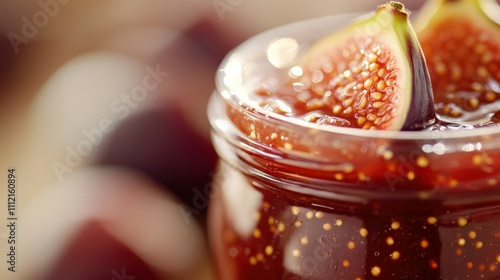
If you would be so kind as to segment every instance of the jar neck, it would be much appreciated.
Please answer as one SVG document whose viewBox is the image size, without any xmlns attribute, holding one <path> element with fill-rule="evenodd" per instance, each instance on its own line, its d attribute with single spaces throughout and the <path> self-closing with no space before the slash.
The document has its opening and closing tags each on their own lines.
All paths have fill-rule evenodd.
<svg viewBox="0 0 500 280">
<path fill-rule="evenodd" d="M 489 149 L 493 163 L 483 167 L 468 163 L 462 166 L 457 166 L 462 158 L 470 158 L 483 153 L 465 153 L 460 139 L 444 143 L 439 139 L 420 140 L 388 139 L 355 137 L 347 135 L 318 133 L 307 128 L 298 126 L 285 126 L 251 110 L 233 107 L 216 92 L 210 102 L 209 117 L 212 124 L 212 139 L 220 158 L 256 182 L 257 187 L 267 188 L 293 196 L 307 196 L 309 200 L 325 203 L 332 200 L 345 202 L 347 204 L 368 205 L 379 208 L 390 202 L 392 210 L 399 204 L 403 210 L 413 203 L 424 204 L 429 207 L 439 207 L 448 208 L 495 204 L 500 200 L 500 147 Z M 460 169 L 469 174 L 457 174 L 456 170 Z M 434 147 L 430 154 L 425 150 L 430 147 Z M 444 152 L 438 149 L 443 146 Z"/>
</svg>

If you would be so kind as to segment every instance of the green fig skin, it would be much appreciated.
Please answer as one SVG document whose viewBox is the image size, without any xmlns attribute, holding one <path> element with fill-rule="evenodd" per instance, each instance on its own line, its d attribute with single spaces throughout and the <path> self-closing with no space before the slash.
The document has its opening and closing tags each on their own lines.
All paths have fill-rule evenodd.
<svg viewBox="0 0 500 280">
<path fill-rule="evenodd" d="M 409 18 L 410 12 L 406 10 L 403 4 L 392 1 L 379 7 L 379 11 L 384 10 L 391 12 L 394 19 L 393 27 L 401 46 L 406 46 L 405 52 L 410 68 L 412 80 L 411 85 L 411 99 L 406 118 L 400 130 L 407 131 L 420 130 L 435 123 L 436 119 L 436 115 L 434 103 L 433 93 L 430 76 L 427 67 L 426 61 L 421 48 L 416 34 L 410 23 Z"/>
<path fill-rule="evenodd" d="M 413 79 L 412 86 L 412 98 L 410 108 L 405 121 L 401 129 L 402 131 L 409 130 L 420 130 L 435 123 L 436 119 L 436 114 L 434 102 L 434 96 L 430 77 L 424 55 L 413 28 L 401 28 L 401 37 L 405 38 L 405 43 L 407 47 L 407 51 Z M 408 15 L 405 19 L 407 26 L 410 26 Z"/>
</svg>

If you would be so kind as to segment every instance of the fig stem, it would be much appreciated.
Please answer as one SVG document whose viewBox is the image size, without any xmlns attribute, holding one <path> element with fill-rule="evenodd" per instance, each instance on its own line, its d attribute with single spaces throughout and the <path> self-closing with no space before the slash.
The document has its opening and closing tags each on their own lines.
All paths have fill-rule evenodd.
<svg viewBox="0 0 500 280">
<path fill-rule="evenodd" d="M 406 10 L 405 9 L 405 8 L 403 4 L 399 2 L 396 2 L 392 1 L 394 2 L 389 2 L 391 6 L 395 8 L 399 11 L 401 12 Z"/>
<path fill-rule="evenodd" d="M 406 6 L 400 2 L 396 1 L 390 1 L 383 5 L 379 6 L 379 10 L 381 10 L 385 9 L 389 11 L 394 14 L 399 14 L 403 15 L 407 17 L 410 15 L 410 11 L 404 7 Z"/>
</svg>

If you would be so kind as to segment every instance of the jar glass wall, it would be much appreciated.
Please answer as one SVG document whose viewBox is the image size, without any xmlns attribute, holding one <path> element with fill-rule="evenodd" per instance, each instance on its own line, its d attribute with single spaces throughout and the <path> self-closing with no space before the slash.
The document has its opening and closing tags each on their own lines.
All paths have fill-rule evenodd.
<svg viewBox="0 0 500 280">
<path fill-rule="evenodd" d="M 220 158 L 210 209 L 210 238 L 220 277 L 224 280 L 273 279 L 500 279 L 500 127 L 458 131 L 420 131 L 416 132 L 372 131 L 309 124 L 254 106 L 253 93 L 261 87 L 272 88 L 280 85 L 297 55 L 315 38 L 345 24 L 354 15 L 347 15 L 319 19 L 275 29 L 250 39 L 227 56 L 217 76 L 217 88 L 208 107 L 213 131 L 213 142 Z"/>
</svg>

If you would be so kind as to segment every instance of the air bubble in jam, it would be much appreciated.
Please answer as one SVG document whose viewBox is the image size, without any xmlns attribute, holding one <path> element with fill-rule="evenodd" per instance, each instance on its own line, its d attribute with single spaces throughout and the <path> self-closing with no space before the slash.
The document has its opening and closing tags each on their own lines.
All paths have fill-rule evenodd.
<svg viewBox="0 0 500 280">
<path fill-rule="evenodd" d="M 320 112 L 315 112 L 308 114 L 303 118 L 308 122 L 320 124 L 326 124 L 344 127 L 350 127 L 351 125 L 349 121 L 345 119 L 331 116 L 324 114 Z"/>
<path fill-rule="evenodd" d="M 499 124 L 500 122 L 500 110 L 496 112 L 492 115 L 490 122 L 491 121 L 493 123 Z"/>
</svg>

